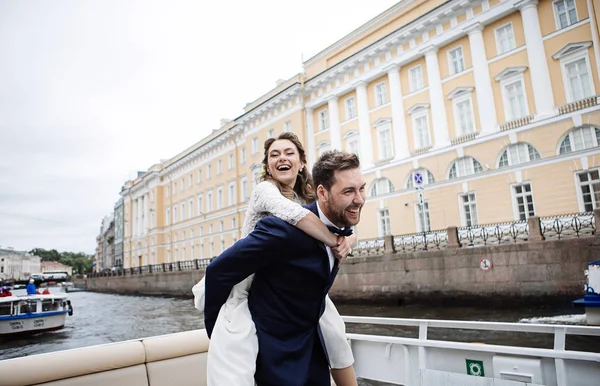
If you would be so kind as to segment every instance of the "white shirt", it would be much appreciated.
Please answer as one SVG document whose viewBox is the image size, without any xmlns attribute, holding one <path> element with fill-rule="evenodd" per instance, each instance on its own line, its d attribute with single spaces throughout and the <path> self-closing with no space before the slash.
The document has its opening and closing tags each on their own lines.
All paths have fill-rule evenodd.
<svg viewBox="0 0 600 386">
<path fill-rule="evenodd" d="M 317 201 L 317 206 L 319 217 L 321 220 L 325 225 L 337 227 L 337 226 L 330 221 L 324 214 L 321 209 L 319 204 Z M 330 266 L 330 271 L 334 270 L 333 269 L 334 264 L 335 260 L 335 257 L 329 246 L 325 245 L 328 254 Z M 344 227 L 343 227 L 339 229 L 344 229 Z"/>
</svg>

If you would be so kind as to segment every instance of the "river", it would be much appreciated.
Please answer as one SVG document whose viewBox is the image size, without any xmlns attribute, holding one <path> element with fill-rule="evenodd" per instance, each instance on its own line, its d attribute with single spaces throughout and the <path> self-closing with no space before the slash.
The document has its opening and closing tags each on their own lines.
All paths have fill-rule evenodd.
<svg viewBox="0 0 600 386">
<path fill-rule="evenodd" d="M 0 360 L 75 348 L 185 331 L 203 328 L 202 314 L 194 308 L 191 299 L 116 295 L 87 292 L 79 292 L 68 294 L 75 310 L 73 316 L 67 317 L 65 328 L 59 331 L 41 334 L 32 337 L 0 341 Z M 516 322 L 547 322 L 552 323 L 585 324 L 583 309 L 568 307 L 563 309 L 554 307 L 491 309 L 472 307 L 441 307 L 345 305 L 341 304 L 337 306 L 342 315 L 464 320 Z M 431 339 L 449 339 L 464 341 L 504 344 L 517 344 L 535 347 L 552 347 L 552 337 L 544 334 L 516 335 L 508 333 L 472 332 L 440 330 L 431 329 L 429 335 Z M 347 332 L 353 332 L 385 335 L 398 334 L 405 336 L 417 337 L 416 328 L 405 328 L 347 324 Z M 596 351 L 600 344 L 600 340 L 593 340 L 588 337 L 569 337 L 566 348 L 587 351 Z M 52 288 L 52 292 L 60 291 L 60 288 Z M 17 290 L 14 294 L 22 294 L 21 290 Z"/>
</svg>

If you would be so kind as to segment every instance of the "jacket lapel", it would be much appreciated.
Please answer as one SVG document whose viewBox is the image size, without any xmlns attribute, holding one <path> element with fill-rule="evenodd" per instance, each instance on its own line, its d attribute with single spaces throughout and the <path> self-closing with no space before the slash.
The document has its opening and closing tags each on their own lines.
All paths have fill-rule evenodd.
<svg viewBox="0 0 600 386">
<path fill-rule="evenodd" d="M 330 288 L 336 276 L 339 269 L 339 263 L 338 259 L 334 258 L 334 264 L 329 276 L 330 282 L 327 288 L 327 290 Z M 329 273 L 329 257 L 324 243 L 317 241 L 317 243 L 321 249 L 325 252 L 327 271 Z M 316 201 L 304 207 L 313 212 L 319 218 L 319 213 L 317 207 L 317 203 Z"/>
</svg>

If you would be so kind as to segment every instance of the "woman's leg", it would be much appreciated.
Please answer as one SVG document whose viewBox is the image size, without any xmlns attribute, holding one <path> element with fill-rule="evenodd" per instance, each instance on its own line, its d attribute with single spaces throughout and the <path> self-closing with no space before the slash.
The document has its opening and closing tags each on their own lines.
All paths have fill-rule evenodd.
<svg viewBox="0 0 600 386">
<path fill-rule="evenodd" d="M 331 369 L 331 374 L 335 382 L 336 386 L 358 386 L 357 381 L 353 365 L 342 369 Z"/>
</svg>

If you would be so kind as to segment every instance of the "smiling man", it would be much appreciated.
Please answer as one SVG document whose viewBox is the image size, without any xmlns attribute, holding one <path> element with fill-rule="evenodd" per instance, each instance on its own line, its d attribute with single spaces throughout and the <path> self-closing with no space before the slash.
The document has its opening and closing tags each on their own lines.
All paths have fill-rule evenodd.
<svg viewBox="0 0 600 386">
<path fill-rule="evenodd" d="M 259 221 L 254 231 L 217 257 L 208 267 L 206 272 L 205 325 L 210 338 L 220 309 L 227 299 L 233 286 L 251 274 L 255 274 L 248 298 L 248 305 L 255 325 L 259 348 L 256 366 L 255 380 L 258 386 L 284 385 L 289 386 L 324 386 L 330 384 L 328 358 L 323 342 L 323 333 L 319 325 L 319 320 L 324 311 L 327 292 L 331 287 L 338 270 L 338 262 L 325 245 L 293 226 L 275 217 L 266 217 Z M 323 154 L 315 164 L 313 171 L 318 200 L 307 207 L 327 225 L 344 228 L 358 224 L 365 199 L 365 182 L 360 170 L 360 163 L 356 155 L 337 151 L 331 151 Z"/>
</svg>

